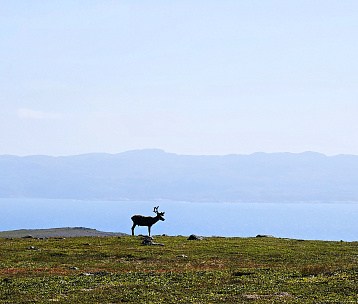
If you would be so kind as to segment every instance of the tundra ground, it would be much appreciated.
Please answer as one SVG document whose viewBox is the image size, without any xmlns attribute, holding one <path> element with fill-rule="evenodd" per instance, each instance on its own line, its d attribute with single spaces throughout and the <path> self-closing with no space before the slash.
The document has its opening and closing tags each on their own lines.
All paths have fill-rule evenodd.
<svg viewBox="0 0 358 304">
<path fill-rule="evenodd" d="M 226 238 L 212 237 L 197 241 L 190 241 L 181 236 L 171 237 L 167 236 L 155 237 L 155 242 L 165 246 L 142 246 L 140 237 L 122 236 L 124 237 L 89 237 L 34 239 L 0 239 L 0 303 L 201 303 L 358 303 L 358 242 L 335 242 L 266 238 Z"/>
</svg>

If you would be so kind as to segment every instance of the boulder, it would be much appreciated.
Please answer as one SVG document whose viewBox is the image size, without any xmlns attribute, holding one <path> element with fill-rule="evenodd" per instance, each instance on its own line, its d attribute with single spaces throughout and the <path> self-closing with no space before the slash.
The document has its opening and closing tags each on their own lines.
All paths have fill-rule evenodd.
<svg viewBox="0 0 358 304">
<path fill-rule="evenodd" d="M 274 236 L 272 235 L 264 235 L 258 234 L 260 235 L 256 235 L 256 238 L 274 238 Z"/>
<path fill-rule="evenodd" d="M 187 241 L 188 240 L 203 240 L 203 237 L 192 234 L 188 237 Z"/>
<path fill-rule="evenodd" d="M 157 243 L 153 242 L 153 237 L 147 236 L 145 236 L 141 239 L 143 239 L 142 241 L 142 245 L 152 245 L 163 246 L 165 245 L 161 243 Z"/>
</svg>

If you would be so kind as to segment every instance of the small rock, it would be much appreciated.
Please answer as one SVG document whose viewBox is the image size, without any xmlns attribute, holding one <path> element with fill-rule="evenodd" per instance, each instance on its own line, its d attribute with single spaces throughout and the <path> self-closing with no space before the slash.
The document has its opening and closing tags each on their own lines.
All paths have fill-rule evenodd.
<svg viewBox="0 0 358 304">
<path fill-rule="evenodd" d="M 187 258 L 189 257 L 183 254 L 181 255 L 176 256 L 179 258 Z"/>
<path fill-rule="evenodd" d="M 286 297 L 291 298 L 292 296 L 290 293 L 286 292 L 279 292 L 281 293 L 276 293 L 275 296 L 280 297 Z"/>
<path fill-rule="evenodd" d="M 26 249 L 31 250 L 40 250 L 36 247 L 34 246 L 30 246 Z"/>
<path fill-rule="evenodd" d="M 152 241 L 143 240 L 142 243 L 142 245 L 158 246 L 164 246 L 164 244 L 160 243 L 156 243 Z"/>
<path fill-rule="evenodd" d="M 31 238 L 35 238 L 31 235 L 24 235 L 26 236 L 21 237 L 25 239 L 29 238 L 30 239 Z"/>
<path fill-rule="evenodd" d="M 256 235 L 256 238 L 274 238 L 274 236 L 272 235 L 264 235 L 258 234 L 260 235 Z"/>
<path fill-rule="evenodd" d="M 272 294 L 267 294 L 261 295 L 263 294 L 244 294 L 243 297 L 250 300 L 270 299 L 279 298 L 291 298 L 292 296 L 292 295 L 286 292 L 282 292 L 278 293 Z"/>
<path fill-rule="evenodd" d="M 143 236 L 142 239 L 142 245 L 152 245 L 153 243 L 153 238 L 149 236 Z"/>
<path fill-rule="evenodd" d="M 233 276 L 238 277 L 244 276 L 248 276 L 254 274 L 254 272 L 250 271 L 235 271 L 237 272 L 233 272 Z"/>
<path fill-rule="evenodd" d="M 187 240 L 203 240 L 203 237 L 201 237 L 193 234 L 189 236 Z"/>
<path fill-rule="evenodd" d="M 102 276 L 111 275 L 112 273 L 105 271 L 100 271 L 96 272 L 86 272 L 80 274 L 83 276 Z"/>
<path fill-rule="evenodd" d="M 153 242 L 153 237 L 147 236 L 143 236 L 142 239 L 143 239 L 142 241 L 142 245 L 150 245 L 163 246 L 165 245 L 161 243 L 157 243 Z"/>
<path fill-rule="evenodd" d="M 142 236 L 140 237 L 144 240 L 153 240 L 154 238 L 150 236 Z"/>
<path fill-rule="evenodd" d="M 250 300 L 257 300 L 261 298 L 262 296 L 255 294 L 247 294 L 243 295 L 244 298 Z"/>
<path fill-rule="evenodd" d="M 79 270 L 79 268 L 75 266 L 73 266 L 68 268 L 71 270 Z"/>
<path fill-rule="evenodd" d="M 151 245 L 154 243 L 151 241 L 143 240 L 142 243 L 142 245 Z"/>
<path fill-rule="evenodd" d="M 113 274 L 111 272 L 103 271 L 100 271 L 92 273 L 93 275 L 98 276 L 105 276 Z"/>
</svg>

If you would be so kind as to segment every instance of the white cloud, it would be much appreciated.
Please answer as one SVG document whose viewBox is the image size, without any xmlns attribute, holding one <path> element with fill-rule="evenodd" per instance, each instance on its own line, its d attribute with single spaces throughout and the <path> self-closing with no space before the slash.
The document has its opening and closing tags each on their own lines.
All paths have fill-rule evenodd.
<svg viewBox="0 0 358 304">
<path fill-rule="evenodd" d="M 21 108 L 17 110 L 17 115 L 20 119 L 24 119 L 43 120 L 50 120 L 57 119 L 61 118 L 61 114 L 54 112 L 49 112 L 33 110 L 31 109 Z"/>
</svg>

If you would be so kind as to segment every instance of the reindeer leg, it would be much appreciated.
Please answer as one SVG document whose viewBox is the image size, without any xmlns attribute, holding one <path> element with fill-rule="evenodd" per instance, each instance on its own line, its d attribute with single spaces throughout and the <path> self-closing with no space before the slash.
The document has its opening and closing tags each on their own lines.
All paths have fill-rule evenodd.
<svg viewBox="0 0 358 304">
<path fill-rule="evenodd" d="M 133 224 L 132 229 L 131 227 L 132 232 L 132 236 L 134 236 L 134 230 L 136 226 L 136 224 Z"/>
<path fill-rule="evenodd" d="M 148 226 L 148 229 L 149 235 L 150 237 L 151 226 Z"/>
</svg>

